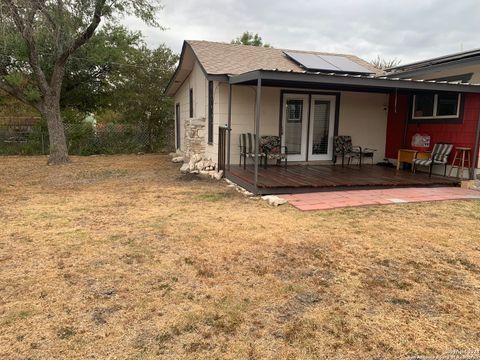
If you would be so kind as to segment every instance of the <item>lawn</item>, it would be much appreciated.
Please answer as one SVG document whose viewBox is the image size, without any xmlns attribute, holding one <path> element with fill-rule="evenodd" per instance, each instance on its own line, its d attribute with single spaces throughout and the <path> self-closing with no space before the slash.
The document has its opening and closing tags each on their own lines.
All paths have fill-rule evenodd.
<svg viewBox="0 0 480 360">
<path fill-rule="evenodd" d="M 480 349 L 480 201 L 462 201 L 393 205 L 313 212 L 301 212 L 288 205 L 273 208 L 261 200 L 244 197 L 221 182 L 182 175 L 167 157 L 158 155 L 73 157 L 72 165 L 48 168 L 45 157 L 0 157 L 0 358 L 13 359 L 87 358 L 126 359 L 401 359 L 411 355 L 438 355 L 454 350 Z"/>
</svg>

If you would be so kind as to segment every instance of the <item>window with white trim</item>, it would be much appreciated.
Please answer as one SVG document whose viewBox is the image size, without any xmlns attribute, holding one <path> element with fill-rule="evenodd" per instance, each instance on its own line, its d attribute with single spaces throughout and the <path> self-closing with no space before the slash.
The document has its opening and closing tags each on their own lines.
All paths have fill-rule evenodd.
<svg viewBox="0 0 480 360">
<path fill-rule="evenodd" d="M 412 119 L 437 119 L 460 118 L 460 112 L 461 94 L 457 93 L 441 93 L 437 94 L 433 93 L 426 93 L 424 94 L 417 94 L 413 96 Z"/>
</svg>

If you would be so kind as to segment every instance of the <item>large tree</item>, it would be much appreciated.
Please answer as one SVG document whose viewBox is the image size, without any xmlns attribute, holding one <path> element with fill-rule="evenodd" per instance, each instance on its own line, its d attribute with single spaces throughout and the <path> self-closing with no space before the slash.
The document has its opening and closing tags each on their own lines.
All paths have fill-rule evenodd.
<svg viewBox="0 0 480 360">
<path fill-rule="evenodd" d="M 262 47 L 271 47 L 271 45 L 267 43 L 264 43 L 261 36 L 260 37 L 258 33 L 255 33 L 246 31 L 240 36 L 230 42 L 233 44 L 238 44 L 255 46 Z"/>
<path fill-rule="evenodd" d="M 61 93 L 67 62 L 77 50 L 91 39 L 103 19 L 113 21 L 123 15 L 135 15 L 150 25 L 159 26 L 154 16 L 160 8 L 159 0 L 0 0 L 1 13 L 0 46 L 3 50 L 0 54 L 0 88 L 25 103 L 34 107 L 46 118 L 48 127 L 50 146 L 49 164 L 62 164 L 69 161 L 64 129 L 60 108 Z"/>
<path fill-rule="evenodd" d="M 80 113 L 95 112 L 110 104 L 117 98 L 118 88 L 125 83 L 125 73 L 136 66 L 137 53 L 144 44 L 141 32 L 128 31 L 125 27 L 116 25 L 107 25 L 97 31 L 90 41 L 80 48 L 67 63 L 61 94 L 60 105 L 62 112 L 66 109 L 74 109 Z"/>
</svg>

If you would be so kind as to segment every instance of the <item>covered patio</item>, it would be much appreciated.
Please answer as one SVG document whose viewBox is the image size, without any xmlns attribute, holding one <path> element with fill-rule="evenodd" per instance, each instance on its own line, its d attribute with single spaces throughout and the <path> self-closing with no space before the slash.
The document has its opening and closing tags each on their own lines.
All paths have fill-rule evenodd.
<svg viewBox="0 0 480 360">
<path fill-rule="evenodd" d="M 433 91 L 438 92 L 456 92 L 460 93 L 479 92 L 478 87 L 460 83 L 396 79 L 363 75 L 312 73 L 297 73 L 272 70 L 258 70 L 229 77 L 228 87 L 227 120 L 224 145 L 225 149 L 219 149 L 219 154 L 224 153 L 224 166 L 226 177 L 256 194 L 262 194 L 378 188 L 449 186 L 459 186 L 460 179 L 427 174 L 418 172 L 414 174 L 408 170 L 399 170 L 375 165 L 357 166 L 345 166 L 335 165 L 332 138 L 339 135 L 339 126 L 342 122 L 342 115 L 346 116 L 346 110 L 341 111 L 340 102 L 343 93 L 393 95 L 393 96 Z M 278 127 L 278 134 L 284 142 L 285 126 L 281 117 L 286 102 L 282 101 L 285 92 L 296 92 L 305 95 L 305 101 L 311 104 L 314 97 L 325 94 L 333 98 L 330 102 L 333 116 L 331 121 L 328 146 L 324 153 L 324 158 L 308 158 L 313 153 L 308 151 L 304 160 L 290 162 L 286 167 L 270 165 L 265 169 L 262 165 L 262 158 L 258 156 L 261 136 L 270 134 L 261 133 L 262 121 L 262 114 L 267 114 L 269 122 L 269 129 L 272 128 L 271 109 L 262 109 L 262 89 L 270 99 L 273 88 L 280 88 L 280 116 Z M 255 91 L 254 117 L 249 125 L 246 118 L 240 124 L 237 116 L 232 129 L 232 108 L 233 88 L 246 87 Z M 236 150 L 238 144 L 232 144 L 232 131 L 236 139 L 241 132 L 251 132 L 254 136 L 253 153 L 246 168 L 241 167 L 235 162 L 238 157 Z M 349 116 L 368 124 L 369 118 L 362 116 L 362 111 L 355 111 L 362 106 L 362 101 L 355 103 L 349 102 Z M 344 135 L 359 135 L 371 132 L 372 128 L 366 128 L 361 125 Z M 408 146 L 407 133 L 397 133 L 404 146 Z M 313 128 L 307 125 L 304 134 L 308 140 Z M 309 116 L 314 109 L 312 104 L 304 107 Z M 379 149 L 376 161 L 384 157 L 384 149 Z M 386 137 L 376 137 L 385 149 Z M 379 111 L 375 109 L 377 122 L 382 115 L 378 115 Z M 313 144 L 307 140 L 307 149 Z M 391 110 L 385 106 L 385 111 Z M 394 101 L 395 112 L 397 105 Z"/>
</svg>

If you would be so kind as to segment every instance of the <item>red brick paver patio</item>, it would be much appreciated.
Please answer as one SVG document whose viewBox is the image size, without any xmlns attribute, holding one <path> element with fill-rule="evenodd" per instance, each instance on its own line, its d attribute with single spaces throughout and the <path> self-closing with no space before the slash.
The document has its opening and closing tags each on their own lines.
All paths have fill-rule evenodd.
<svg viewBox="0 0 480 360">
<path fill-rule="evenodd" d="M 403 203 L 422 202 L 448 200 L 471 199 L 480 199 L 480 192 L 476 191 L 453 187 L 434 187 L 430 188 L 406 188 L 367 190 L 340 191 L 307 193 L 303 193 L 278 196 L 286 200 L 292 205 L 301 210 L 322 210 L 349 207 Z"/>
</svg>

